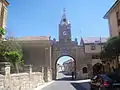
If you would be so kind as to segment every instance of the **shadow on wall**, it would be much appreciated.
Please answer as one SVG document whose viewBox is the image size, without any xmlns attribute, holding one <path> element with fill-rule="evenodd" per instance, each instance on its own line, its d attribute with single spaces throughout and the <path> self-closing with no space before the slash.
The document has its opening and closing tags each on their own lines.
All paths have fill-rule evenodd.
<svg viewBox="0 0 120 90">
<path fill-rule="evenodd" d="M 90 88 L 90 84 L 85 82 L 86 83 L 71 83 L 76 90 L 90 90 L 91 86 Z"/>
</svg>

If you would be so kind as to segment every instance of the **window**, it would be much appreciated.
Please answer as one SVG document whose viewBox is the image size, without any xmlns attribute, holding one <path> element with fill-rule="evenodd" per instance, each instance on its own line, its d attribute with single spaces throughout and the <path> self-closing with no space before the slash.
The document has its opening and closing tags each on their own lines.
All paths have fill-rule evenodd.
<svg viewBox="0 0 120 90">
<path fill-rule="evenodd" d="M 83 70 L 83 74 L 86 73 L 87 73 L 87 67 L 84 67 Z"/>
<path fill-rule="evenodd" d="M 92 55 L 92 59 L 99 59 L 101 57 L 98 55 Z"/>
<path fill-rule="evenodd" d="M 118 12 L 120 11 L 116 12 L 117 24 L 119 27 L 120 25 L 120 12 Z"/>
<path fill-rule="evenodd" d="M 103 45 L 101 45 L 101 50 L 104 50 L 105 48 L 105 46 Z"/>
<path fill-rule="evenodd" d="M 95 45 L 91 45 L 91 50 L 95 50 L 96 49 Z"/>
</svg>

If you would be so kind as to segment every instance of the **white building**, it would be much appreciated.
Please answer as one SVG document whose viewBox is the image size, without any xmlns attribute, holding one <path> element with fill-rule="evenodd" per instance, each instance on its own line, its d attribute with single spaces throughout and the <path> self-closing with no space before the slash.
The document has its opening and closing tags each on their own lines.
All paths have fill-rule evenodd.
<svg viewBox="0 0 120 90">
<path fill-rule="evenodd" d="M 62 71 L 63 71 L 63 65 L 61 65 L 57 63 L 57 72 Z"/>
<path fill-rule="evenodd" d="M 65 74 L 70 74 L 75 71 L 73 70 L 75 69 L 74 66 L 74 60 L 72 59 L 70 59 L 66 61 L 63 63 L 64 71 L 67 73 Z"/>
</svg>

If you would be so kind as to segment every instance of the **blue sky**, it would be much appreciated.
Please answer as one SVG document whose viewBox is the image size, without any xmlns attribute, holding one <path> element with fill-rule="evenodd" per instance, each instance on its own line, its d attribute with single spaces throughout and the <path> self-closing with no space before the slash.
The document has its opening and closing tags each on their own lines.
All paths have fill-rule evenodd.
<svg viewBox="0 0 120 90">
<path fill-rule="evenodd" d="M 103 19 L 103 16 L 115 1 L 116 0 L 7 0 L 10 2 L 10 6 L 8 8 L 8 14 L 7 25 L 9 33 L 16 37 L 28 36 L 51 36 L 53 39 L 54 37 L 58 39 L 58 25 L 60 21 L 62 14 L 63 8 L 66 8 L 67 17 L 70 21 L 72 25 L 72 39 L 76 38 L 77 37 L 79 42 L 81 36 L 86 37 L 95 36 L 99 37 L 100 36 L 109 36 L 108 28 L 108 24 L 107 20 Z"/>
<path fill-rule="evenodd" d="M 7 22 L 8 30 L 9 32 L 13 33 L 14 36 L 36 36 L 34 35 L 41 36 L 45 36 L 49 35 L 53 38 L 54 37 L 58 39 L 58 25 L 60 21 L 62 14 L 63 8 L 67 8 L 66 9 L 67 16 L 70 21 L 72 25 L 72 34 L 73 40 L 76 36 L 78 39 L 79 40 L 81 36 L 85 37 L 92 36 L 109 36 L 108 29 L 108 25 L 107 20 L 103 19 L 103 17 L 104 15 L 111 6 L 115 0 L 73 0 L 33 0 L 7 0 L 10 2 L 10 6 L 8 8 L 8 18 Z"/>
</svg>

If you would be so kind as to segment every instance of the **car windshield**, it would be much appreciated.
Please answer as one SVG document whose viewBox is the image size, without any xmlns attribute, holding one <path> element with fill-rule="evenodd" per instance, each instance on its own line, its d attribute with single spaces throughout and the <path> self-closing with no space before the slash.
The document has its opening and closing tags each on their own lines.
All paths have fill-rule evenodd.
<svg viewBox="0 0 120 90">
<path fill-rule="evenodd" d="M 100 75 L 100 77 L 101 77 L 105 80 L 111 80 L 111 78 L 110 78 L 106 75 Z"/>
</svg>

